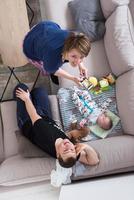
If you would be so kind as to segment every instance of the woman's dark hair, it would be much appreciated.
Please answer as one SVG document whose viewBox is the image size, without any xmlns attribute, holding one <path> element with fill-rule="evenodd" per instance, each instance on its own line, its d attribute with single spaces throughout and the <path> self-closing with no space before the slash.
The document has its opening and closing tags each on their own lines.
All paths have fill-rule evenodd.
<svg viewBox="0 0 134 200">
<path fill-rule="evenodd" d="M 75 166 L 75 164 L 77 160 L 77 156 L 76 158 L 72 157 L 67 158 L 65 161 L 64 161 L 60 155 L 57 159 L 58 159 L 60 165 L 65 168 L 71 168 L 74 164 Z"/>
<path fill-rule="evenodd" d="M 88 37 L 82 33 L 79 33 L 71 32 L 69 36 L 65 41 L 62 54 L 63 54 L 63 58 L 65 54 L 69 51 L 73 49 L 77 49 L 85 58 L 87 56 L 91 48 L 91 46 L 90 41 Z"/>
</svg>

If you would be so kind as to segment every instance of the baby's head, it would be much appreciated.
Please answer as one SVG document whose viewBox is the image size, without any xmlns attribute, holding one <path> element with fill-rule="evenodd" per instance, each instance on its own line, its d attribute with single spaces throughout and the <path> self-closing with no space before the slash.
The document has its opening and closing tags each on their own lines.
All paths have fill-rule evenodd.
<svg viewBox="0 0 134 200">
<path fill-rule="evenodd" d="M 111 129 L 112 125 L 113 125 L 112 121 L 110 117 L 105 114 L 107 113 L 103 113 L 99 115 L 97 119 L 97 123 L 99 126 L 100 127 L 105 130 L 107 130 Z"/>
</svg>

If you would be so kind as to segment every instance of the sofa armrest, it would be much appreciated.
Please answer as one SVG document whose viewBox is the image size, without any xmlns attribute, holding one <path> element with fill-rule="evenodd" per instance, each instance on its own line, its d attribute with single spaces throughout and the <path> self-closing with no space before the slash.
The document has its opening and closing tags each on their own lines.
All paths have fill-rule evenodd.
<svg viewBox="0 0 134 200">
<path fill-rule="evenodd" d="M 122 125 L 123 128 L 125 133 L 128 134 L 134 135 L 134 80 L 134 69 L 129 71 L 128 72 L 123 74 L 124 75 L 119 76 L 116 82 L 116 91 L 117 103 L 120 117 Z"/>
</svg>

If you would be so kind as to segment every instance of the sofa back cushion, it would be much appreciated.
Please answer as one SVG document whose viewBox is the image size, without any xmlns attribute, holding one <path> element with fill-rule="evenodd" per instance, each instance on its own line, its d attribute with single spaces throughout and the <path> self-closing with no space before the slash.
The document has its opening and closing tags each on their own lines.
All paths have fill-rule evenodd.
<svg viewBox="0 0 134 200">
<path fill-rule="evenodd" d="M 110 66 L 113 72 L 116 76 L 118 76 L 133 68 L 134 68 L 134 26 L 132 20 L 131 14 L 128 6 L 119 6 L 106 21 L 106 33 L 104 38 L 105 46 L 106 51 Z"/>
<path fill-rule="evenodd" d="M 128 5 L 130 1 L 131 0 L 100 0 L 102 9 L 103 11 L 103 13 L 106 19 L 109 17 L 116 8 L 117 6 Z"/>
<path fill-rule="evenodd" d="M 123 128 L 125 133 L 128 134 L 134 135 L 134 69 L 126 73 L 119 77 L 118 78 L 116 82 L 116 94 L 118 107 L 119 113 Z"/>
</svg>

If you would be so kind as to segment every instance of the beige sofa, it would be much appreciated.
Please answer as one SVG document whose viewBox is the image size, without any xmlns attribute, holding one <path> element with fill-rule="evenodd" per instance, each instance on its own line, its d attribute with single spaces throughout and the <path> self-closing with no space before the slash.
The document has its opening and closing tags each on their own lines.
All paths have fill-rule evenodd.
<svg viewBox="0 0 134 200">
<path fill-rule="evenodd" d="M 85 167 L 77 163 L 73 169 L 72 180 L 76 180 L 123 172 L 134 171 L 134 125 L 133 121 L 134 115 L 134 50 L 134 27 L 133 23 L 134 19 L 133 12 L 134 14 L 134 0 L 131 0 L 130 5 L 128 0 L 125 1 L 101 0 L 101 4 L 103 12 L 106 18 L 106 32 L 103 40 L 92 43 L 92 48 L 91 52 L 85 61 L 85 65 L 88 67 L 90 75 L 94 75 L 100 77 L 107 74 L 112 71 L 117 76 L 116 87 L 116 92 L 118 108 L 124 132 L 119 136 L 112 137 L 101 140 L 99 140 L 88 142 L 100 153 L 100 164 L 94 167 Z M 50 178 L 51 169 L 55 168 L 55 159 L 47 156 L 32 158 L 24 158 L 19 151 L 19 145 L 15 131 L 18 130 L 16 118 L 16 104 L 13 100 L 12 102 L 3 102 L 0 106 L 1 113 L 0 124 L 0 159 L 1 163 L 0 168 L 0 185 L 15 185 L 51 179 Z M 70 0 L 58 0 L 55 5 L 55 0 L 40 0 L 42 19 L 46 18 L 55 21 L 65 28 L 71 28 L 75 26 L 67 5 Z M 61 121 L 60 116 L 57 98 L 57 95 L 49 95 L 54 120 Z M 64 79 L 60 79 L 60 87 L 69 87 L 74 84 Z M 76 74 L 78 73 L 74 68 L 73 71 L 67 63 L 62 67 L 64 68 L 72 73 Z M 60 7 L 60 13 L 58 12 Z"/>
</svg>

